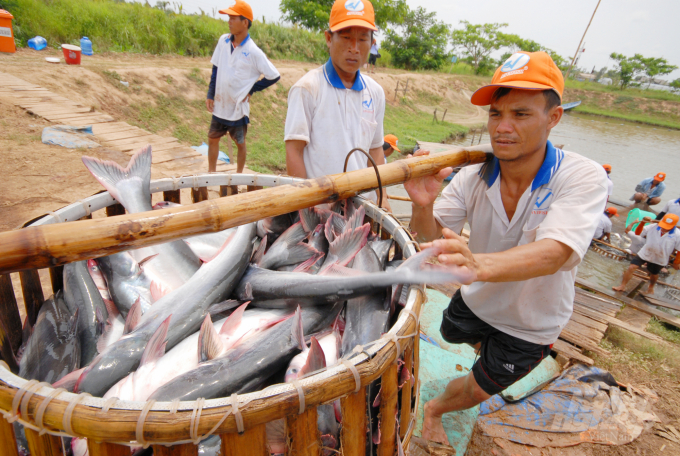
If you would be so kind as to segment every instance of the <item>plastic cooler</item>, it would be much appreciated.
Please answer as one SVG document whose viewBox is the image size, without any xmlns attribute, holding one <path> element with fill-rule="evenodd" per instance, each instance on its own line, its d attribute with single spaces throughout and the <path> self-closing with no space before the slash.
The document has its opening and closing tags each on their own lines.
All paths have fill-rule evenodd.
<svg viewBox="0 0 680 456">
<path fill-rule="evenodd" d="M 6 10 L 0 9 L 0 52 L 12 53 L 16 53 L 16 48 L 13 34 L 12 23 L 13 15 Z"/>
<path fill-rule="evenodd" d="M 633 208 L 635 209 L 630 210 L 627 216 L 626 223 L 626 227 L 631 223 L 636 222 L 640 220 L 645 217 L 650 217 L 653 221 L 656 217 L 656 214 L 647 211 L 643 211 L 638 208 Z M 637 224 L 631 229 L 634 230 L 637 228 Z"/>
<path fill-rule="evenodd" d="M 65 60 L 67 64 L 75 65 L 79 65 L 81 62 L 81 48 L 77 46 L 66 44 L 61 45 Z"/>
</svg>

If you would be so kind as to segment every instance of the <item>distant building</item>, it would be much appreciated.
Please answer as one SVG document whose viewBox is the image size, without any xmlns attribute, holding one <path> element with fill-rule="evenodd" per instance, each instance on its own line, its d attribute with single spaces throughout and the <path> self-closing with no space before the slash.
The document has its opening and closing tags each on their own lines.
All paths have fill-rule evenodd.
<svg viewBox="0 0 680 456">
<path fill-rule="evenodd" d="M 601 84 L 606 85 L 611 85 L 613 84 L 613 80 L 612 79 L 607 77 L 602 77 L 604 78 L 600 78 L 598 82 Z"/>
</svg>

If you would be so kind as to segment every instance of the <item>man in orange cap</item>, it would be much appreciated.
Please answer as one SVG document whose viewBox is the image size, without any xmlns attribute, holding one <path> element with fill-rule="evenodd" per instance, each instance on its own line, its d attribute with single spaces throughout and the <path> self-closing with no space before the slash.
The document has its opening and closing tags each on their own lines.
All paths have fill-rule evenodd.
<svg viewBox="0 0 680 456">
<path fill-rule="evenodd" d="M 666 186 L 664 182 L 667 174 L 660 172 L 653 177 L 645 179 L 638 184 L 635 189 L 635 194 L 629 199 L 638 203 L 645 203 L 650 206 L 658 204 L 661 200 L 661 196 L 665 190 Z"/>
<path fill-rule="evenodd" d="M 608 164 L 604 164 L 603 167 L 605 170 L 607 174 L 608 180 L 608 193 L 607 193 L 609 201 L 609 199 L 613 193 L 613 186 L 614 186 L 610 176 L 612 170 L 612 166 Z"/>
<path fill-rule="evenodd" d="M 546 52 L 517 52 L 497 69 L 490 84 L 475 91 L 471 100 L 474 105 L 490 105 L 488 127 L 494 155 L 490 162 L 461 168 L 438 198 L 444 178 L 453 172 L 451 168 L 442 169 L 436 176 L 413 179 L 404 184 L 412 200 L 411 228 L 418 241 L 431 241 L 421 245 L 437 249 L 439 263 L 458 271 L 464 284 L 453 297 L 443 316 L 441 331 L 443 338 L 451 343 L 466 343 L 477 349 L 479 357 L 469 374 L 451 381 L 442 394 L 425 404 L 423 438 L 446 443 L 447 437 L 441 421 L 443 413 L 470 408 L 500 392 L 527 374 L 550 354 L 550 348 L 572 315 L 576 269 L 587 250 L 606 204 L 607 178 L 602 166 L 580 155 L 555 148 L 547 138 L 563 116 L 561 101 L 564 83 L 561 71 Z M 459 235 L 466 221 L 470 227 L 469 243 Z M 427 155 L 424 150 L 413 155 Z"/>
<path fill-rule="evenodd" d="M 662 219 L 658 221 L 658 225 L 654 224 L 647 225 L 643 230 L 640 237 L 644 239 L 645 243 L 631 263 L 629 267 L 624 273 L 621 284 L 617 287 L 611 287 L 616 291 L 625 291 L 626 286 L 636 270 L 646 262 L 648 271 L 650 275 L 647 293 L 654 294 L 654 288 L 659 276 L 659 272 L 667 265 L 670 255 L 676 250 L 680 249 L 680 234 L 676 228 L 676 226 L 680 217 L 675 214 L 666 214 Z M 680 266 L 673 262 L 672 267 L 677 270 Z"/>
<path fill-rule="evenodd" d="M 614 207 L 608 207 L 600 217 L 596 230 L 592 239 L 596 239 L 608 242 L 610 242 L 610 237 L 612 226 L 611 217 L 618 217 L 618 210 Z"/>
<path fill-rule="evenodd" d="M 329 28 L 324 34 L 330 57 L 324 65 L 309 72 L 289 89 L 285 135 L 287 171 L 290 176 L 309 178 L 342 172 L 347 153 L 357 148 L 370 154 L 378 165 L 385 163 L 383 122 L 385 106 L 385 97 L 382 87 L 368 76 L 361 73 L 359 68 L 367 61 L 373 35 L 376 30 L 373 6 L 369 0 L 336 0 L 331 9 Z M 347 172 L 368 167 L 367 156 L 357 152 L 350 156 L 347 166 Z M 382 207 L 390 208 L 385 198 Z M 366 195 L 375 200 L 375 192 Z"/>
<path fill-rule="evenodd" d="M 215 172 L 221 137 L 227 134 L 236 142 L 238 151 L 237 164 L 237 172 L 241 173 L 244 169 L 247 152 L 245 139 L 248 127 L 250 110 L 249 101 L 251 95 L 272 85 L 280 79 L 280 74 L 263 52 L 248 35 L 253 19 L 253 13 L 249 4 L 242 0 L 237 0 L 232 7 L 218 11 L 229 16 L 229 24 L 230 34 L 221 35 L 211 60 L 213 67 L 206 103 L 207 110 L 213 114 L 208 136 L 208 149 L 209 172 Z M 265 76 L 260 80 L 261 75 Z"/>
<path fill-rule="evenodd" d="M 390 156 L 394 151 L 401 152 L 398 146 L 398 139 L 394 134 L 389 134 L 384 137 L 383 151 L 386 158 Z"/>
</svg>

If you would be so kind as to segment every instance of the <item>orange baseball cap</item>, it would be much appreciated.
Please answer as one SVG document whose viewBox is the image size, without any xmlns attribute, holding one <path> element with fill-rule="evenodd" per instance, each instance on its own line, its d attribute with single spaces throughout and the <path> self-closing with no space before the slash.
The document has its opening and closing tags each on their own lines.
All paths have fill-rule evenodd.
<svg viewBox="0 0 680 456">
<path fill-rule="evenodd" d="M 604 164 L 603 167 L 606 171 L 611 172 L 612 168 L 612 166 L 608 164 Z"/>
<path fill-rule="evenodd" d="M 505 63 L 496 70 L 492 79 L 492 83 L 477 90 L 471 97 L 472 104 L 480 106 L 490 105 L 493 94 L 498 88 L 505 87 L 526 90 L 554 90 L 561 99 L 564 88 L 564 80 L 561 72 L 550 56 L 546 52 L 540 51 L 538 52 L 517 52 L 507 59 Z"/>
<path fill-rule="evenodd" d="M 375 24 L 375 16 L 373 6 L 369 0 L 336 0 L 331 10 L 329 25 L 330 31 L 334 32 L 346 28 L 354 26 L 362 27 L 377 31 Z"/>
<path fill-rule="evenodd" d="M 658 225 L 663 229 L 669 230 L 674 228 L 678 222 L 679 218 L 678 215 L 674 214 L 665 214 L 662 220 L 658 222 Z"/>
<path fill-rule="evenodd" d="M 244 16 L 252 22 L 254 19 L 252 8 L 249 4 L 242 0 L 236 0 L 235 4 L 231 7 L 219 11 L 220 14 L 225 14 L 233 16 Z"/>
<path fill-rule="evenodd" d="M 389 134 L 384 137 L 384 141 L 389 144 L 392 148 L 398 152 L 401 152 L 399 148 L 397 147 L 398 145 L 398 139 L 395 135 L 391 134 Z"/>
<path fill-rule="evenodd" d="M 662 182 L 665 180 L 666 174 L 666 173 L 660 172 L 661 173 L 657 173 L 654 177 L 654 180 L 656 180 L 660 182 Z"/>
<path fill-rule="evenodd" d="M 610 207 L 606 209 L 605 212 L 612 216 L 614 216 L 618 217 L 618 210 L 614 207 Z"/>
</svg>

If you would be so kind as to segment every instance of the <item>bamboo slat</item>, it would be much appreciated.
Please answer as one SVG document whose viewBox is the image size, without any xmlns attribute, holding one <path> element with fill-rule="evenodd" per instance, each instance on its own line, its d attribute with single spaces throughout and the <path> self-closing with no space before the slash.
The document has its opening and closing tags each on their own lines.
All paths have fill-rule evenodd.
<svg viewBox="0 0 680 456">
<path fill-rule="evenodd" d="M 15 441 L 15 435 L 13 425 L 8 422 L 4 418 L 0 417 L 0 442 L 3 444 L 0 444 L 0 456 L 18 456 L 18 450 L 16 445 L 12 445 Z"/>
<path fill-rule="evenodd" d="M 153 456 L 198 456 L 198 446 L 192 443 L 186 443 L 188 444 L 174 445 L 169 447 L 161 445 L 153 445 Z"/>
<path fill-rule="evenodd" d="M 31 327 L 35 324 L 39 310 L 44 301 L 44 297 L 38 270 L 27 270 L 19 272 L 22 291 L 24 299 L 24 303 L 26 311 L 26 316 Z"/>
<path fill-rule="evenodd" d="M 361 387 L 358 392 L 349 395 L 341 399 L 342 420 L 343 418 L 341 433 L 341 446 L 342 454 L 350 455 L 361 454 L 365 453 L 366 449 L 367 430 L 366 401 L 366 387 Z"/>
<path fill-rule="evenodd" d="M 398 391 L 398 364 L 395 362 L 390 365 L 382 376 L 381 382 L 380 423 L 380 441 L 377 452 L 377 456 L 393 456 L 396 448 L 396 433 L 397 413 Z"/>
<path fill-rule="evenodd" d="M 235 433 L 221 434 L 222 445 L 221 448 L 222 452 L 222 456 L 270 456 L 267 447 L 266 425 L 262 424 L 247 430 L 241 435 Z"/>
<path fill-rule="evenodd" d="M 52 287 L 53 293 L 57 293 L 58 291 L 63 289 L 63 266 L 58 266 L 49 269 L 50 279 Z"/>
<path fill-rule="evenodd" d="M 93 439 L 88 439 L 88 452 L 89 456 L 130 456 L 130 447 L 108 443 L 95 443 Z"/>
<path fill-rule="evenodd" d="M 2 274 L 0 277 L 0 319 L 9 339 L 13 354 L 17 352 L 22 342 L 22 323 L 18 308 L 10 275 L 8 274 Z"/>
<path fill-rule="evenodd" d="M 0 233 L 0 273 L 29 269 L 43 268 L 106 255 L 121 251 L 165 242 L 193 235 L 217 231 L 326 202 L 330 202 L 355 196 L 359 193 L 377 187 L 377 180 L 373 169 L 363 169 L 352 172 L 309 179 L 299 183 L 279 186 L 219 199 L 205 201 L 189 208 L 181 207 L 160 210 L 147 214 L 129 214 L 115 218 L 97 219 L 29 227 L 22 229 Z M 379 167 L 383 185 L 387 186 L 403 182 L 408 179 L 432 175 L 445 167 L 484 162 L 488 155 L 481 149 L 461 150 L 397 161 Z"/>
<path fill-rule="evenodd" d="M 401 393 L 401 408 L 399 432 L 399 438 L 402 439 L 404 438 L 408 429 L 411 416 L 412 404 L 412 392 L 413 378 L 412 374 L 413 360 L 413 348 L 410 346 L 406 348 L 404 355 L 404 365 L 402 368 L 409 372 L 410 377 L 406 383 L 402 386 Z"/>
<path fill-rule="evenodd" d="M 59 437 L 48 434 L 39 435 L 37 431 L 25 428 L 25 434 L 30 453 L 33 455 L 46 456 L 64 456 L 61 438 Z"/>
<path fill-rule="evenodd" d="M 321 444 L 317 424 L 317 409 L 313 406 L 300 415 L 291 415 L 286 418 L 286 426 L 288 443 L 286 456 L 319 456 L 321 451 Z"/>
</svg>

